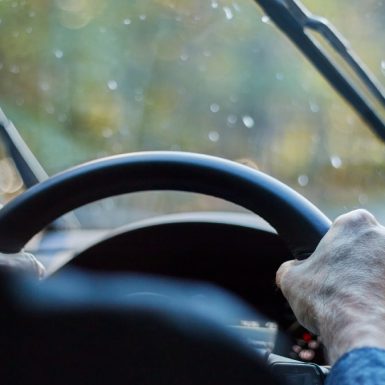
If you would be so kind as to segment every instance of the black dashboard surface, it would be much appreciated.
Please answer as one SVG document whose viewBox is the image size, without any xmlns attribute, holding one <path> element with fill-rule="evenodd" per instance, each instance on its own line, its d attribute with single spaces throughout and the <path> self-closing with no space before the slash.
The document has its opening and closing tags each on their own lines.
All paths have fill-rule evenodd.
<svg viewBox="0 0 385 385">
<path fill-rule="evenodd" d="M 69 266 L 100 272 L 136 272 L 187 279 L 208 281 L 223 287 L 235 293 L 252 305 L 260 312 L 277 321 L 285 329 L 293 321 L 290 311 L 282 311 L 288 307 L 274 284 L 275 272 L 282 262 L 291 258 L 291 254 L 284 242 L 274 230 L 253 215 L 228 213 L 195 213 L 193 214 L 176 214 L 143 221 L 123 228 L 79 253 L 71 262 Z"/>
</svg>

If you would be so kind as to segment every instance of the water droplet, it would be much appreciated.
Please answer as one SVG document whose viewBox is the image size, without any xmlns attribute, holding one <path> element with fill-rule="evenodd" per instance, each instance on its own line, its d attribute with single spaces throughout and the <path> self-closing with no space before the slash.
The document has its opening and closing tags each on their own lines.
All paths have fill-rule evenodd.
<svg viewBox="0 0 385 385">
<path fill-rule="evenodd" d="M 210 108 L 211 112 L 215 113 L 219 111 L 220 110 L 220 106 L 218 104 L 214 103 L 210 105 Z"/>
<path fill-rule="evenodd" d="M 300 175 L 297 180 L 299 185 L 303 187 L 307 186 L 309 182 L 309 179 L 307 175 Z"/>
<path fill-rule="evenodd" d="M 279 72 L 275 74 L 276 79 L 280 81 L 284 79 L 284 77 L 283 73 L 282 73 Z"/>
<path fill-rule="evenodd" d="M 105 138 L 110 138 L 113 134 L 113 130 L 111 128 L 107 127 L 103 130 L 102 135 Z"/>
<path fill-rule="evenodd" d="M 183 53 L 180 55 L 180 59 L 183 61 L 187 61 L 189 57 L 189 56 L 187 53 Z"/>
<path fill-rule="evenodd" d="M 100 27 L 99 30 L 100 33 L 104 33 L 108 30 L 104 27 Z"/>
<path fill-rule="evenodd" d="M 33 28 L 31 27 L 27 27 L 25 30 L 25 31 L 27 34 L 31 34 L 33 30 Z"/>
<path fill-rule="evenodd" d="M 238 4 L 234 2 L 233 4 L 232 4 L 235 11 L 240 12 L 241 11 L 239 5 Z"/>
<path fill-rule="evenodd" d="M 215 9 L 218 8 L 218 3 L 216 1 L 212 1 L 211 6 L 211 7 Z"/>
<path fill-rule="evenodd" d="M 269 23 L 270 21 L 270 17 L 266 15 L 263 15 L 261 19 L 263 23 Z"/>
<path fill-rule="evenodd" d="M 335 168 L 337 169 L 341 167 L 342 165 L 342 161 L 340 157 L 336 155 L 332 155 L 330 158 L 331 165 Z"/>
<path fill-rule="evenodd" d="M 382 60 L 381 63 L 380 67 L 381 65 L 381 70 L 384 75 L 385 75 L 385 60 Z"/>
<path fill-rule="evenodd" d="M 16 103 L 19 107 L 20 106 L 24 105 L 25 100 L 21 97 L 16 99 Z"/>
<path fill-rule="evenodd" d="M 57 122 L 64 123 L 67 119 L 67 115 L 64 113 L 60 113 L 62 114 L 59 114 L 57 120 L 59 121 Z"/>
<path fill-rule="evenodd" d="M 47 113 L 51 115 L 54 114 L 55 110 L 54 106 L 51 104 L 49 104 L 45 106 L 45 109 Z"/>
<path fill-rule="evenodd" d="M 54 50 L 54 56 L 59 59 L 63 57 L 64 54 L 62 50 L 58 49 Z"/>
<path fill-rule="evenodd" d="M 115 91 L 118 87 L 118 83 L 114 80 L 109 80 L 107 83 L 108 88 L 113 91 L 114 89 Z"/>
<path fill-rule="evenodd" d="M 250 116 L 246 115 L 242 117 L 242 121 L 244 125 L 248 128 L 252 128 L 254 125 L 254 119 Z"/>
<path fill-rule="evenodd" d="M 17 65 L 11 65 L 9 71 L 13 74 L 19 74 L 20 72 L 20 67 Z"/>
<path fill-rule="evenodd" d="M 230 124 L 235 124 L 237 121 L 237 116 L 233 114 L 229 115 L 227 118 L 227 122 Z"/>
<path fill-rule="evenodd" d="M 355 122 L 355 120 L 353 116 L 350 115 L 346 117 L 346 121 L 349 126 L 353 126 Z"/>
<path fill-rule="evenodd" d="M 139 19 L 142 21 L 146 20 L 146 18 L 147 18 L 145 14 L 143 14 L 139 16 Z"/>
<path fill-rule="evenodd" d="M 309 101 L 309 107 L 311 111 L 315 113 L 319 112 L 320 108 L 318 104 L 312 101 Z"/>
<path fill-rule="evenodd" d="M 37 15 L 36 14 L 34 11 L 30 11 L 29 13 L 29 17 L 32 18 L 33 18 Z"/>
<path fill-rule="evenodd" d="M 205 50 L 204 49 L 203 54 L 205 57 L 210 57 L 211 56 L 211 52 L 209 50 Z"/>
<path fill-rule="evenodd" d="M 128 18 L 127 18 L 123 20 L 123 24 L 126 25 L 127 25 L 131 24 L 131 20 Z"/>
<path fill-rule="evenodd" d="M 218 141 L 220 137 L 219 133 L 216 131 L 210 131 L 208 135 L 210 141 L 214 142 L 218 142 Z"/>
<path fill-rule="evenodd" d="M 223 9 L 225 13 L 226 19 L 229 20 L 233 19 L 233 14 L 230 8 L 228 7 L 224 7 Z"/>
<path fill-rule="evenodd" d="M 365 194 L 360 194 L 358 198 L 359 203 L 362 205 L 364 205 L 368 203 L 368 196 Z"/>
</svg>

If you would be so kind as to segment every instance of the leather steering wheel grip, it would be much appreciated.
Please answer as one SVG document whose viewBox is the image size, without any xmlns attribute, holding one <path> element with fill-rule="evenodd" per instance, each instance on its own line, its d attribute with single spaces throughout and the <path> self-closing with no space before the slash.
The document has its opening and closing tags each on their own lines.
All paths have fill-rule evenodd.
<svg viewBox="0 0 385 385">
<path fill-rule="evenodd" d="M 141 152 L 109 157 L 86 163 L 58 174 L 32 187 L 14 199 L 0 210 L 0 253 L 14 253 L 20 251 L 31 238 L 58 217 L 76 208 L 100 199 L 125 193 L 154 190 L 173 190 L 200 193 L 221 198 L 239 205 L 261 216 L 272 225 L 286 242 L 294 257 L 304 258 L 314 251 L 318 243 L 330 227 L 331 222 L 322 212 L 302 196 L 284 184 L 265 174 L 243 165 L 224 159 L 206 155 L 181 152 Z"/>
</svg>

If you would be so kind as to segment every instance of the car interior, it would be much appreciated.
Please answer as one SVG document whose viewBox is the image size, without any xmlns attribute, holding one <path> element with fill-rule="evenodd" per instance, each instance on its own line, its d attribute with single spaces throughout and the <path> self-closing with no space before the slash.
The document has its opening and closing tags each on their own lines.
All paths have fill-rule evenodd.
<svg viewBox="0 0 385 385">
<path fill-rule="evenodd" d="M 42 280 L 0 265 L 1 328 L 0 379 L 5 384 L 267 384 L 323 385 L 331 368 L 321 339 L 301 326 L 275 283 L 275 272 L 285 260 L 309 258 L 330 227 L 332 217 L 351 208 L 366 207 L 385 219 L 381 201 L 384 185 L 385 93 L 382 85 L 385 63 L 379 37 L 384 31 L 385 1 L 351 2 L 279 0 L 211 0 L 81 1 L 65 0 L 29 2 L 5 0 L 0 2 L 0 257 L 6 260 L 29 252 L 46 268 Z M 369 21 L 355 24 L 364 11 Z M 341 32 L 351 33 L 352 46 Z"/>
</svg>

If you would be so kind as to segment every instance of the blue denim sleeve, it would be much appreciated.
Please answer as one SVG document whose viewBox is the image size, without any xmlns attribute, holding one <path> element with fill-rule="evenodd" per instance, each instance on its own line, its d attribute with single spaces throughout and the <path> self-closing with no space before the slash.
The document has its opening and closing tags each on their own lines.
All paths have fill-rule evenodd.
<svg viewBox="0 0 385 385">
<path fill-rule="evenodd" d="M 385 385 L 385 350 L 376 348 L 357 348 L 343 355 L 332 368 L 331 371 L 326 380 L 326 385 Z"/>
</svg>

